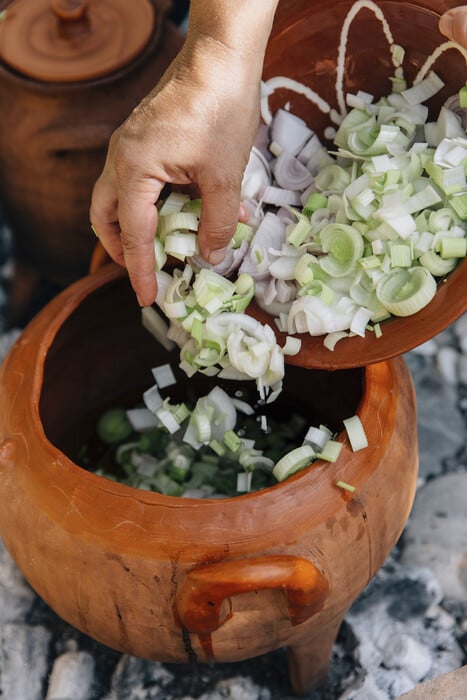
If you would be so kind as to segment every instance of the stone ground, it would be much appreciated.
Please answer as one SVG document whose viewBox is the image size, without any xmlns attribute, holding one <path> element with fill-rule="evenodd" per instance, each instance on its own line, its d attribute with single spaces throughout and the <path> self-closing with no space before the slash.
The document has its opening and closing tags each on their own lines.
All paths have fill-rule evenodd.
<svg viewBox="0 0 467 700">
<path fill-rule="evenodd" d="M 346 616 L 333 650 L 327 684 L 307 696 L 309 700 L 392 700 L 426 682 L 467 664 L 467 446 L 466 435 L 467 407 L 467 314 L 447 330 L 405 357 L 414 378 L 418 401 L 418 426 L 420 446 L 420 475 L 414 507 L 402 537 L 389 558 Z M 243 663 L 193 666 L 150 662 L 117 653 L 89 639 L 59 619 L 31 590 L 0 542 L 0 699 L 14 700 L 292 700 L 286 669 L 286 653 L 283 649 Z M 22 329 L 4 330 L 4 308 L 7 300 L 11 266 L 8 230 L 4 226 L 0 236 L 0 362 Z M 460 700 L 467 697 L 467 687 L 464 696 L 436 695 L 437 700 Z M 434 697 L 429 690 L 421 690 L 416 699 Z M 37 301 L 37 308 L 46 303 L 49 289 Z"/>
</svg>

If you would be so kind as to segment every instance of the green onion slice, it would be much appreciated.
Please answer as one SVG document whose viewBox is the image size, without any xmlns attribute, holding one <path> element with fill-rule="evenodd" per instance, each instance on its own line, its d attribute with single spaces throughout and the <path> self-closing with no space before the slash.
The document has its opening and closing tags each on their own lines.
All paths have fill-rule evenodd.
<svg viewBox="0 0 467 700">
<path fill-rule="evenodd" d="M 320 234 L 320 238 L 323 251 L 329 254 L 320 258 L 320 265 L 324 271 L 333 277 L 342 277 L 348 274 L 356 264 L 358 260 L 362 257 L 364 249 L 364 244 L 362 236 L 356 229 L 349 225 L 333 223 L 324 227 Z"/>
<path fill-rule="evenodd" d="M 309 465 L 316 455 L 316 453 L 310 445 L 303 445 L 289 452 L 277 462 L 273 469 L 273 474 L 277 481 L 282 481 L 298 471 Z"/>
<path fill-rule="evenodd" d="M 408 316 L 416 313 L 426 306 L 436 294 L 436 282 L 429 270 L 423 267 L 414 267 L 409 269 L 397 268 L 381 279 L 378 283 L 376 289 L 377 298 L 389 312 L 396 316 Z"/>
<path fill-rule="evenodd" d="M 353 415 L 343 421 L 351 447 L 354 452 L 362 449 L 368 447 L 368 441 L 365 430 L 358 415 Z"/>
</svg>

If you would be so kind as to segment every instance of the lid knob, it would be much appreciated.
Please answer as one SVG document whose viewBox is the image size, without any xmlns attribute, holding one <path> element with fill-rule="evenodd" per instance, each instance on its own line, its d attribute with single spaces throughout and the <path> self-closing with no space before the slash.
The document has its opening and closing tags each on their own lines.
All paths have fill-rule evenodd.
<svg viewBox="0 0 467 700">
<path fill-rule="evenodd" d="M 87 0 L 52 0 L 52 9 L 57 18 L 62 21 L 74 21 L 83 19 L 86 14 L 88 4 Z"/>
</svg>

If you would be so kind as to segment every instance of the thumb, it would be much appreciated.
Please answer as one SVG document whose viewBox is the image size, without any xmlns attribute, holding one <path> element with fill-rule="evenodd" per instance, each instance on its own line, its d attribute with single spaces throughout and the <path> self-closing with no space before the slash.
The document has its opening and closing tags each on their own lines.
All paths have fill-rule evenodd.
<svg viewBox="0 0 467 700">
<path fill-rule="evenodd" d="M 467 48 L 467 10 L 466 6 L 459 6 L 444 13 L 440 18 L 439 25 L 440 32 L 451 40 L 455 41 L 465 48 Z"/>
<path fill-rule="evenodd" d="M 240 206 L 240 186 L 239 188 L 206 193 L 201 192 L 202 205 L 198 235 L 201 256 L 213 265 L 219 264 L 225 257 L 227 247 L 236 231 Z"/>
</svg>

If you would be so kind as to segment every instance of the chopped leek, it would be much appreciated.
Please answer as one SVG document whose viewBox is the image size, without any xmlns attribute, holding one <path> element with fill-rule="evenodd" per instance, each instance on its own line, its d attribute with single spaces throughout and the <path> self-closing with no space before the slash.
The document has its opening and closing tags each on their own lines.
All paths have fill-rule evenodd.
<svg viewBox="0 0 467 700">
<path fill-rule="evenodd" d="M 362 449 L 368 447 L 368 440 L 364 428 L 358 415 L 351 416 L 343 421 L 351 447 L 354 452 Z"/>
<path fill-rule="evenodd" d="M 336 486 L 344 490 L 354 493 L 356 489 L 354 486 L 347 483 L 341 480 L 336 481 Z"/>
<path fill-rule="evenodd" d="M 111 444 L 127 439 L 130 435 L 132 431 L 132 426 L 128 418 L 124 409 L 118 408 L 114 408 L 103 414 L 98 420 L 96 430 L 101 440 L 106 443 Z"/>
<path fill-rule="evenodd" d="M 271 486 L 286 479 L 318 459 L 335 462 L 344 444 L 336 440 L 331 430 L 323 425 L 306 427 L 306 421 L 300 416 L 292 412 L 288 422 L 283 421 L 283 409 L 279 410 L 280 420 L 266 413 L 264 403 L 253 406 L 241 398 L 243 389 L 233 399 L 217 385 L 205 396 L 185 402 L 175 403 L 167 396 L 161 396 L 162 384 L 166 392 L 171 390 L 173 373 L 170 365 L 161 365 L 151 371 L 157 383 L 144 392 L 148 396 L 157 396 L 158 406 L 154 414 L 144 407 L 137 406 L 127 410 L 120 408 L 111 409 L 102 415 L 96 425 L 96 435 L 103 446 L 98 448 L 97 456 L 103 453 L 104 463 L 95 462 L 91 451 L 95 446 L 95 441 L 91 440 L 85 451 L 80 451 L 81 457 L 85 456 L 87 466 L 96 464 L 96 473 L 137 488 L 156 491 L 165 495 L 205 498 L 239 495 Z M 347 421 L 355 421 L 355 415 Z"/>
<path fill-rule="evenodd" d="M 459 258 L 466 257 L 467 253 L 467 238 L 454 238 L 446 237 L 441 239 L 440 250 L 440 254 L 443 259 Z"/>
<path fill-rule="evenodd" d="M 343 444 L 335 440 L 329 439 L 324 446 L 317 455 L 318 459 L 319 459 L 331 462 L 336 462 L 338 458 L 341 451 Z"/>
<path fill-rule="evenodd" d="M 242 442 L 241 438 L 232 430 L 230 430 L 225 432 L 224 437 L 224 442 L 227 448 L 232 452 L 237 452 L 241 446 Z"/>
<path fill-rule="evenodd" d="M 278 345 L 272 325 L 263 325 L 245 314 L 252 300 L 274 316 L 276 327 L 290 338 L 301 333 L 323 336 L 324 345 L 332 352 L 337 342 L 356 334 L 363 337 L 368 330 L 381 336 L 381 323 L 390 316 L 409 316 L 424 308 L 435 295 L 438 280 L 450 272 L 467 253 L 467 140 L 457 115 L 444 106 L 431 127 L 425 102 L 444 86 L 434 71 L 413 86 L 406 86 L 402 65 L 405 50 L 394 44 L 392 54 L 395 69 L 391 93 L 379 99 L 362 91 L 347 96 L 348 113 L 339 121 L 330 116 L 338 127 L 332 134 L 334 150 L 327 150 L 307 125 L 287 109 L 279 109 L 271 118 L 269 153 L 265 159 L 256 146 L 251 155 L 243 195 L 243 208 L 249 212 L 248 222 L 239 222 L 223 266 L 212 269 L 197 256 L 201 201 L 171 194 L 160 207 L 155 241 L 158 294 L 156 303 L 169 319 L 169 329 L 157 328 L 162 342 L 173 339 L 180 349 L 180 367 L 189 377 L 198 372 L 219 378 L 254 379 L 261 399 L 268 403 L 279 397 L 285 372 L 284 357 L 299 352 L 300 344 L 288 340 L 283 349 Z M 170 274 L 161 269 L 168 254 L 188 263 Z M 146 396 L 147 406 L 155 415 L 161 408 L 156 394 Z M 189 433 L 193 441 L 206 441 L 207 430 L 194 430 L 194 421 Z M 166 417 L 166 404 L 161 412 L 167 421 L 176 420 L 173 408 Z M 208 438 L 224 443 L 221 430 Z"/>
<path fill-rule="evenodd" d="M 309 465 L 315 455 L 313 448 L 309 445 L 303 445 L 288 453 L 277 462 L 273 469 L 273 474 L 278 481 L 282 481 L 298 471 Z"/>
<path fill-rule="evenodd" d="M 330 254 L 320 259 L 320 264 L 323 270 L 333 277 L 343 277 L 349 273 L 363 255 L 364 245 L 362 235 L 348 224 L 329 224 L 320 232 L 320 238 L 323 252 Z"/>
<path fill-rule="evenodd" d="M 376 290 L 377 298 L 389 312 L 396 316 L 407 316 L 415 314 L 427 305 L 432 299 L 436 292 L 436 281 L 427 268 L 421 267 L 414 267 L 409 269 L 397 268 L 379 281 Z"/>
<path fill-rule="evenodd" d="M 152 374 L 157 385 L 160 390 L 168 386 L 174 385 L 176 382 L 175 376 L 169 363 L 152 368 Z"/>
</svg>

